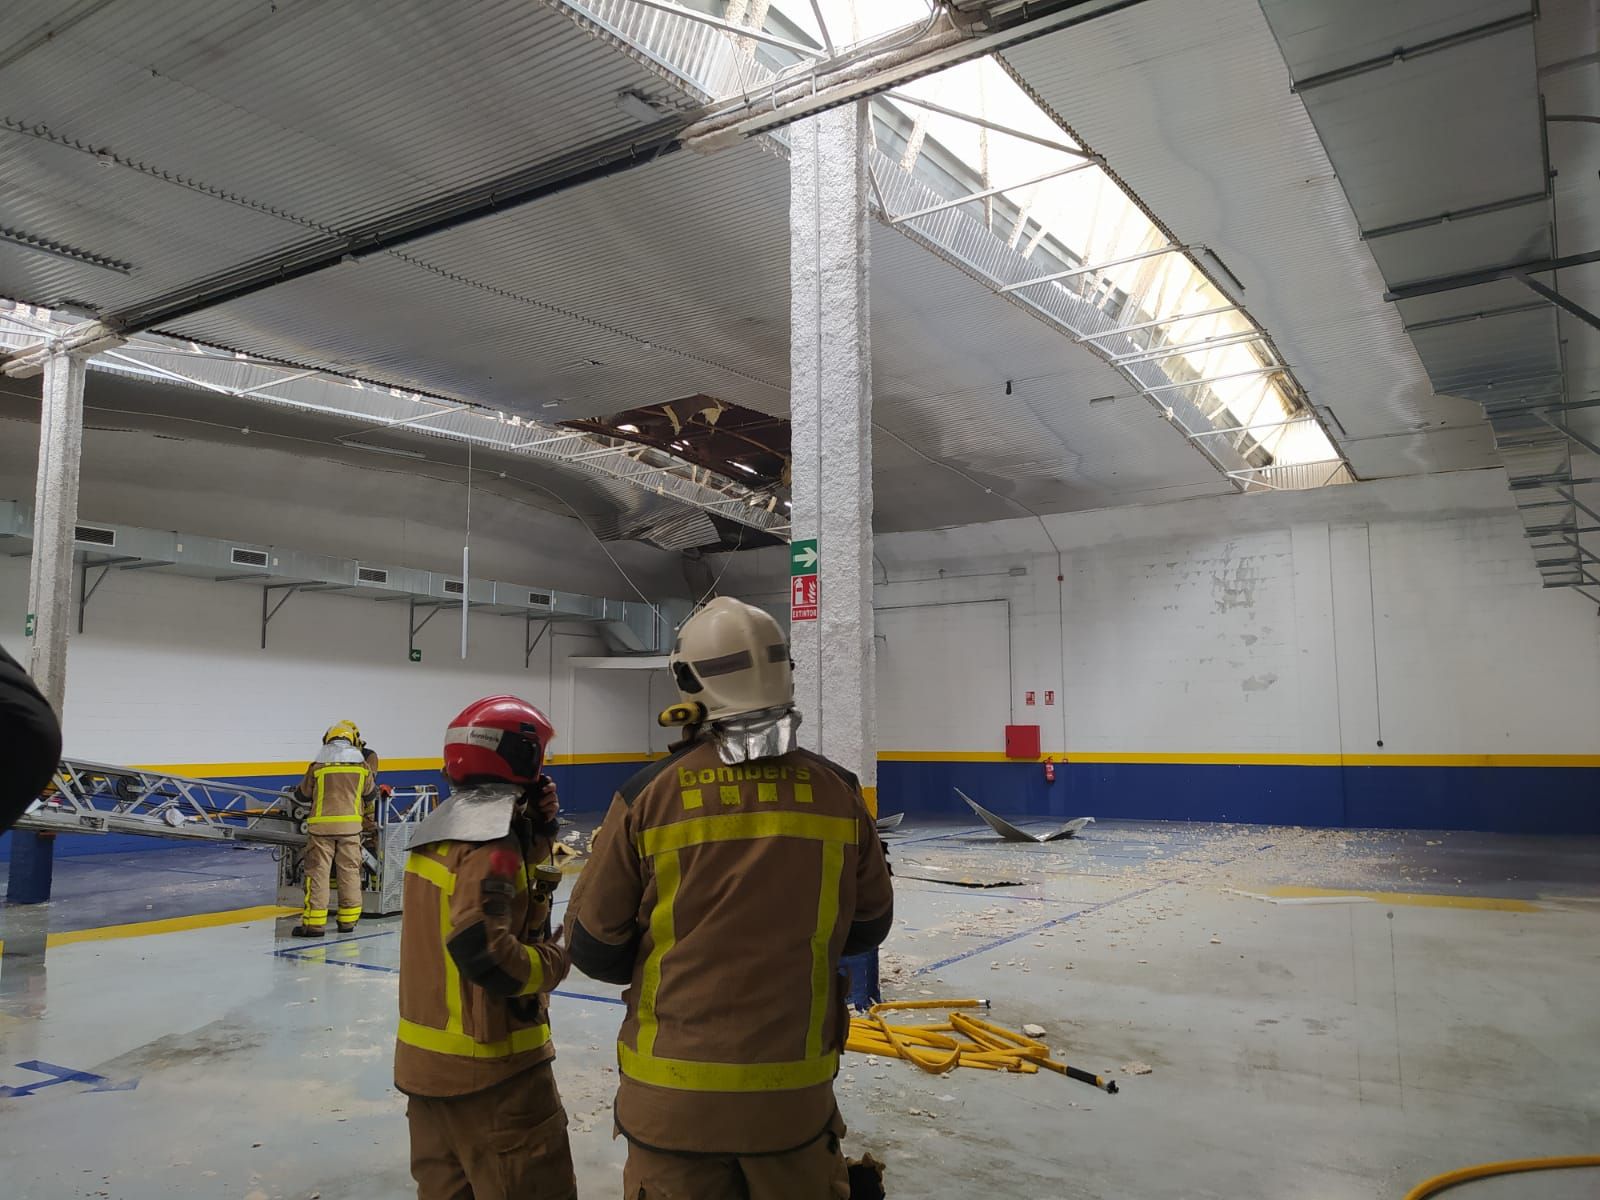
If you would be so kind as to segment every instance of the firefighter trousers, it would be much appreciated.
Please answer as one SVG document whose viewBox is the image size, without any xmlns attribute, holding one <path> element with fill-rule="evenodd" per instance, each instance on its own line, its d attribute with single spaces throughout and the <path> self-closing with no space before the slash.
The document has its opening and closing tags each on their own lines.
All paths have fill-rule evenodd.
<svg viewBox="0 0 1600 1200">
<path fill-rule="evenodd" d="M 688 1155 L 654 1151 L 630 1142 L 624 1174 L 623 1200 L 848 1200 L 850 1189 L 847 1166 L 839 1144 L 845 1128 L 837 1115 L 827 1132 L 808 1145 L 787 1153 L 755 1156 Z"/>
<path fill-rule="evenodd" d="M 362 909 L 361 873 L 362 861 L 361 834 L 334 836 L 309 836 L 304 855 L 305 897 L 302 923 L 309 928 L 325 928 L 329 914 L 330 868 L 336 867 L 339 905 L 335 913 L 338 924 L 353 925 L 359 919 Z"/>
<path fill-rule="evenodd" d="M 574 1200 L 577 1194 L 567 1130 L 567 1117 L 556 1085 L 551 1063 L 547 1061 L 480 1092 L 449 1098 L 410 1097 L 407 1108 L 411 1148 L 411 1168 L 419 1200 Z"/>
</svg>

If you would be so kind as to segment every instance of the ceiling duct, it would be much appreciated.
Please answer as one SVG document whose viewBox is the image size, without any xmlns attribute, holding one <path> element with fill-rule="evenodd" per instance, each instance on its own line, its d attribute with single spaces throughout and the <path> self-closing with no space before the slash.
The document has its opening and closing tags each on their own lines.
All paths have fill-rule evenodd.
<svg viewBox="0 0 1600 1200">
<path fill-rule="evenodd" d="M 663 653 L 671 648 L 676 628 L 691 609 L 688 601 L 672 599 L 657 604 L 591 596 L 509 581 L 474 579 L 464 583 L 458 574 L 382 565 L 232 539 L 98 523 L 78 529 L 94 536 L 76 539 L 75 563 L 87 569 L 147 570 L 222 583 L 245 583 L 280 589 L 327 593 L 379 601 L 407 600 L 421 606 L 458 606 L 464 597 L 472 609 L 503 616 L 522 616 L 530 620 L 591 623 L 614 651 L 621 653 Z M 20 502 L 0 500 L 0 539 L 14 556 L 32 553 L 31 507 Z"/>
</svg>

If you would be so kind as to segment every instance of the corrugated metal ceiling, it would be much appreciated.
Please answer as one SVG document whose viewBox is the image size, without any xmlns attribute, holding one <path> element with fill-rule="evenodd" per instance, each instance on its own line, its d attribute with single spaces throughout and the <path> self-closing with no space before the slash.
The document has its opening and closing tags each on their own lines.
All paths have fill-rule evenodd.
<svg viewBox="0 0 1600 1200">
<path fill-rule="evenodd" d="M 1181 242 L 1205 244 L 1244 283 L 1243 302 L 1272 335 L 1319 409 L 1332 414 L 1335 437 L 1361 477 L 1482 467 L 1494 463 L 1490 440 L 1476 408 L 1435 395 L 1397 314 L 1381 300 L 1384 285 L 1306 111 L 1289 93 L 1289 71 L 1255 0 L 1159 0 L 1005 52 L 1019 78 L 1090 145 L 1100 151 Z M 1333 23 L 1347 29 L 1356 27 L 1341 14 Z"/>
<path fill-rule="evenodd" d="M 522 0 L 443 5 L 414 0 L 266 6 L 244 0 L 176 0 L 160 9 L 114 4 L 63 16 L 45 0 L 26 0 L 10 10 L 10 24 L 35 33 L 89 11 L 52 38 L 24 37 L 0 81 L 0 185 L 10 221 L 30 236 L 132 264 L 129 275 L 0 244 L 0 292 L 41 303 L 75 300 L 102 311 L 586 142 L 635 126 L 613 100 L 624 89 L 682 106 L 692 93 L 548 7 Z M 769 147 L 755 143 L 708 157 L 682 155 L 176 322 L 182 335 L 549 419 L 604 413 L 702 391 L 771 413 L 788 409 L 787 168 Z M 1283 97 L 1288 77 L 1253 0 L 1152 3 L 1011 53 L 1026 82 L 1084 132 L 1182 239 L 1207 242 L 1250 285 L 1246 297 L 1318 404 L 1333 408 L 1358 472 L 1378 464 L 1430 470 L 1481 464 L 1485 439 L 1418 431 L 1463 422 L 1461 406 L 1434 400 L 1394 315 L 1372 296 L 1382 286 L 1301 107 Z M 1088 404 L 1129 386 L 1090 354 L 897 232 L 873 230 L 876 388 L 881 425 L 878 504 L 886 530 L 1016 515 L 1015 502 L 1046 512 L 1226 491 L 1230 485 L 1142 399 Z M 968 477 L 943 479 L 918 453 L 952 460 Z"/>
<path fill-rule="evenodd" d="M 32 235 L 133 264 L 127 276 L 0 246 L 0 286 L 8 295 L 47 305 L 73 299 L 102 312 L 261 255 L 485 179 L 639 123 L 613 103 L 619 90 L 670 96 L 658 75 L 581 30 L 563 14 L 527 0 L 487 0 L 469 5 L 390 0 L 378 6 L 358 0 L 268 5 L 249 0 L 167 0 L 158 8 L 136 4 L 97 5 L 80 21 L 49 0 L 24 0 L 6 7 L 7 31 L 26 30 L 0 73 L 0 186 L 6 194 L 6 222 Z"/>
<path fill-rule="evenodd" d="M 1437 0 L 1376 7 L 1367 26 L 1349 20 L 1349 5 L 1329 0 L 1260 0 L 1388 287 L 1395 288 L 1596 249 L 1600 231 L 1593 180 L 1600 163 L 1600 143 L 1593 124 L 1545 125 L 1544 112 L 1595 112 L 1600 93 L 1600 66 L 1551 72 L 1540 68 L 1593 53 L 1600 16 L 1586 0 L 1506 0 L 1502 4 Z M 1591 523 L 1576 500 L 1595 507 L 1578 480 L 1594 474 L 1581 440 L 1568 439 L 1549 423 L 1562 420 L 1593 443 L 1600 426 L 1591 409 L 1560 412 L 1550 406 L 1590 398 L 1600 357 L 1593 329 L 1551 306 L 1514 277 L 1402 299 L 1395 305 L 1436 389 L 1486 405 L 1498 452 L 1532 539 L 1556 525 L 1572 529 Z M 1577 581 L 1585 551 L 1574 543 L 1532 543 L 1548 584 Z M 1600 266 L 1540 276 L 1593 311 L 1600 296 Z"/>
<path fill-rule="evenodd" d="M 172 10 L 193 36 L 174 40 L 165 18 L 130 33 L 113 10 L 81 22 L 21 60 L 25 76 L 0 76 L 0 105 L 83 143 L 78 149 L 14 133 L 30 162 L 65 160 L 83 190 L 62 196 L 64 166 L 40 172 L 39 235 L 105 252 L 158 258 L 164 274 L 120 276 L 65 262 L 58 277 L 10 272 L 0 249 L 0 287 L 35 301 L 74 297 L 109 306 L 338 225 L 534 158 L 627 126 L 611 96 L 625 87 L 688 102 L 653 69 L 538 5 L 488 3 L 445 32 L 426 78 L 407 83 L 406 44 L 431 44 L 440 6 L 397 4 L 366 54 L 371 10 L 339 3 L 270 20 L 256 4 L 187 5 Z M 302 362 L 549 420 L 604 413 L 702 391 L 775 414 L 788 411 L 788 167 L 770 143 L 752 143 L 714 156 L 679 156 L 380 254 L 174 322 L 169 332 L 279 360 Z M 881 427 L 877 504 L 883 529 L 1015 516 L 1018 504 L 1053 511 L 1232 490 L 1204 458 L 1098 359 L 895 231 L 874 227 L 875 382 Z M 246 203 L 97 160 L 99 147 L 229 192 Z M 160 224 L 122 243 L 109 233 L 120 212 L 160 213 Z M 56 263 L 18 250 L 34 271 L 56 272 Z M 934 469 L 923 455 L 952 458 L 961 474 Z M 33 4 L 28 20 L 43 24 L 49 6 Z M 127 68 L 148 57 L 155 75 Z M 108 179 L 131 192 L 96 192 Z M 93 199 L 87 224 L 77 202 Z"/>
</svg>

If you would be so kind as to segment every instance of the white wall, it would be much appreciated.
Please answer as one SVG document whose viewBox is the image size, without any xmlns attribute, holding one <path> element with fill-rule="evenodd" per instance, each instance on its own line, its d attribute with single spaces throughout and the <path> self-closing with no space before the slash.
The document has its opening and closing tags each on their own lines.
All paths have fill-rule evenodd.
<svg viewBox="0 0 1600 1200">
<path fill-rule="evenodd" d="M 1600 623 L 1593 603 L 1566 591 L 1544 591 L 1500 472 L 1474 472 L 1294 493 L 1243 496 L 881 537 L 877 542 L 880 747 L 889 751 L 1001 751 L 1006 720 L 1040 724 L 1046 751 L 1317 755 L 1589 754 L 1600 748 Z M 766 553 L 734 563 L 724 587 L 765 603 L 782 604 L 785 560 Z"/>
<path fill-rule="evenodd" d="M 664 705 L 665 673 L 574 670 L 569 657 L 607 653 L 598 638 L 558 627 L 535 650 L 530 669 L 523 669 L 523 621 L 473 613 L 467 662 L 459 660 L 459 613 L 442 611 L 417 636 L 423 662 L 408 661 L 406 605 L 309 594 L 292 596 L 271 622 L 268 649 L 260 650 L 260 603 L 257 589 L 140 572 L 111 572 L 92 599 L 84 634 L 71 638 L 65 724 L 68 755 L 117 763 L 233 763 L 294 761 L 312 754 L 323 727 L 345 717 L 358 721 L 370 743 L 386 758 L 437 758 L 444 726 L 465 703 L 484 695 L 510 691 L 544 708 L 558 727 L 557 755 L 636 754 L 665 747 L 652 715 Z M 0 640 L 19 654 L 27 586 L 26 559 L 0 559 Z"/>
<path fill-rule="evenodd" d="M 118 763 L 245 763 L 305 760 L 331 721 L 352 718 L 384 758 L 436 758 L 446 722 L 465 704 L 483 695 L 510 691 L 546 708 L 558 728 L 557 755 L 642 754 L 667 742 L 652 720 L 670 693 L 665 673 L 575 671 L 567 659 L 605 654 L 604 645 L 579 625 L 556 625 L 523 669 L 524 621 L 473 613 L 468 661 L 459 660 L 459 613 L 443 610 L 419 633 L 422 663 L 408 661 L 407 605 L 313 594 L 293 595 L 270 623 L 268 649 L 260 649 L 261 592 L 248 584 L 220 584 L 144 571 L 110 571 L 93 596 L 84 632 L 70 641 L 65 727 L 69 755 Z M 240 539 L 435 571 L 460 565 L 463 487 L 383 464 L 366 470 L 306 456 L 100 430 L 86 435 L 80 518 Z M 634 598 L 628 584 L 581 525 L 509 496 L 480 490 L 473 503 L 473 574 L 617 598 Z M 32 500 L 36 424 L 0 420 L 0 498 Z M 609 546 L 637 585 L 654 598 L 687 594 L 678 556 L 639 545 Z M 23 660 L 28 560 L 0 556 L 0 642 Z"/>
</svg>

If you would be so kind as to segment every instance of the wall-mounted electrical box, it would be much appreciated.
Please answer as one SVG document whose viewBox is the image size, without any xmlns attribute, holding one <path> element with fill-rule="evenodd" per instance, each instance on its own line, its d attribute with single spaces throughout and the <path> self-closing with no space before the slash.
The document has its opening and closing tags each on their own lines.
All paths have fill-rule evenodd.
<svg viewBox="0 0 1600 1200">
<path fill-rule="evenodd" d="M 1040 729 L 1039 725 L 1007 725 L 1005 729 L 1005 754 L 1008 759 L 1029 760 L 1036 760 L 1041 754 Z"/>
</svg>

